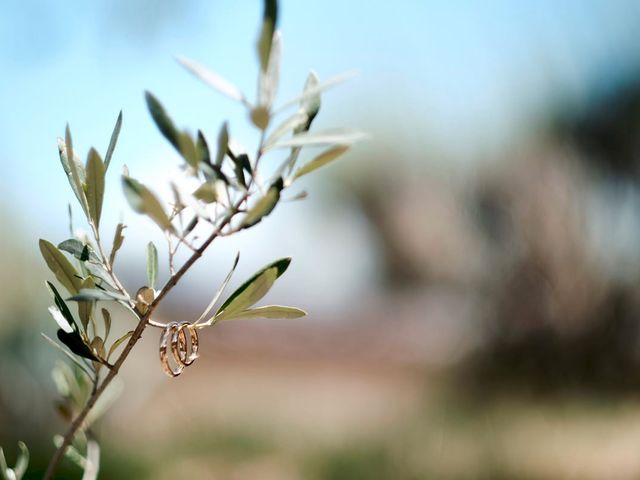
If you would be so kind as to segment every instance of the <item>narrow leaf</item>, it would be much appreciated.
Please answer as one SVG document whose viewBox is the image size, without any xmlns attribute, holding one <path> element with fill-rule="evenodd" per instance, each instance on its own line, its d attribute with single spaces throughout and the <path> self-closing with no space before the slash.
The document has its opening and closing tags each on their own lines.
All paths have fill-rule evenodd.
<svg viewBox="0 0 640 480">
<path fill-rule="evenodd" d="M 219 132 L 217 143 L 217 150 L 215 162 L 215 166 L 220 167 L 228 148 L 229 138 L 228 130 L 228 126 L 227 122 L 224 122 Z"/>
<path fill-rule="evenodd" d="M 94 301 L 88 300 L 90 301 L 82 301 L 78 302 L 78 315 L 83 326 L 85 332 L 87 331 L 88 325 L 92 317 L 94 305 Z M 95 283 L 91 277 L 89 277 L 83 281 L 80 291 L 89 290 L 95 289 Z"/>
<path fill-rule="evenodd" d="M 145 214 L 149 217 L 164 230 L 175 230 L 170 220 L 159 201 L 151 191 L 146 188 L 143 184 L 123 174 L 122 179 L 123 189 L 126 197 L 132 209 L 139 213 Z"/>
<path fill-rule="evenodd" d="M 231 269 L 225 278 L 209 304 L 195 323 L 201 322 L 209 313 L 217 302 L 224 291 L 230 280 L 238 264 L 240 256 L 239 251 L 236 256 L 233 264 Z M 205 323 L 210 326 L 214 318 L 213 318 Z"/>
<path fill-rule="evenodd" d="M 42 255 L 49 268 L 54 274 L 59 282 L 71 293 L 75 293 L 80 289 L 81 281 L 78 272 L 62 253 L 53 244 L 41 238 L 39 242 L 39 247 Z"/>
<path fill-rule="evenodd" d="M 68 159 L 68 164 L 74 184 L 75 184 L 79 191 L 79 200 L 84 211 L 88 215 L 88 209 L 87 200 L 83 189 L 84 177 L 84 172 L 82 172 L 82 167 L 79 161 L 77 162 L 74 154 L 70 129 L 68 123 L 65 130 L 65 146 Z"/>
<path fill-rule="evenodd" d="M 231 99 L 242 103 L 248 106 L 250 105 L 243 93 L 233 84 L 216 73 L 201 65 L 191 60 L 181 57 L 177 57 L 176 60 L 186 69 L 195 76 L 208 85 Z"/>
<path fill-rule="evenodd" d="M 75 321 L 71 312 L 60 294 L 56 288 L 51 282 L 47 281 L 46 284 L 51 295 L 58 310 L 63 316 L 66 321 L 72 330 L 78 331 L 78 327 Z M 61 325 L 61 329 L 67 330 L 66 328 Z M 59 320 L 54 317 L 54 319 Z"/>
<path fill-rule="evenodd" d="M 123 223 L 119 223 L 116 228 L 113 241 L 112 249 L 110 254 L 109 263 L 112 267 L 115 260 L 116 253 L 121 247 L 123 243 L 124 239 L 123 231 L 126 227 Z"/>
<path fill-rule="evenodd" d="M 269 110 L 275 98 L 279 83 L 281 55 L 281 46 L 280 33 L 276 31 L 273 35 L 269 61 L 266 71 L 261 71 L 259 78 L 259 104 Z"/>
<path fill-rule="evenodd" d="M 314 72 L 310 72 L 305 83 L 303 92 L 303 96 L 300 100 L 300 110 L 307 114 L 307 123 L 299 131 L 305 131 L 309 130 L 311 123 L 317 115 L 321 106 L 321 99 L 320 92 L 317 91 L 319 84 L 319 80 Z M 308 96 L 304 96 L 305 93 Z"/>
<path fill-rule="evenodd" d="M 68 221 L 69 235 L 72 236 L 74 235 L 73 218 L 72 208 L 70 202 L 68 205 Z"/>
<path fill-rule="evenodd" d="M 60 160 L 70 185 L 75 195 L 85 214 L 88 212 L 85 195 L 82 186 L 82 182 L 76 182 L 76 178 L 79 174 L 78 170 L 79 161 L 70 161 L 67 155 L 67 151 L 64 139 L 58 138 L 58 149 Z M 74 177 L 71 166 L 73 163 L 74 169 L 78 174 Z"/>
<path fill-rule="evenodd" d="M 122 111 L 120 111 L 115 125 L 113 130 L 104 160 L 105 171 L 107 170 L 111 161 L 120 132 L 121 129 L 123 116 Z"/>
<path fill-rule="evenodd" d="M 347 145 L 339 145 L 323 152 L 297 170 L 294 176 L 294 180 L 315 170 L 335 160 L 347 151 L 351 147 Z"/>
<path fill-rule="evenodd" d="M 261 33 L 260 34 L 257 45 L 257 49 L 261 71 L 267 71 L 269 60 L 271 52 L 273 37 L 276 27 L 278 18 L 278 9 L 277 0 L 264 0 L 264 10 Z"/>
<path fill-rule="evenodd" d="M 179 146 L 180 146 L 179 150 L 182 156 L 189 165 L 197 172 L 198 166 L 200 160 L 196 145 L 193 140 L 190 134 L 186 132 L 179 132 L 178 136 Z"/>
<path fill-rule="evenodd" d="M 92 148 L 89 152 L 87 161 L 86 172 L 86 194 L 89 210 L 89 215 L 98 229 L 100 218 L 102 209 L 104 193 L 106 167 L 97 151 Z"/>
<path fill-rule="evenodd" d="M 216 191 L 215 186 L 210 183 L 206 182 L 199 186 L 192 194 L 195 198 L 202 201 L 207 204 L 214 203 L 217 199 L 217 195 Z"/>
<path fill-rule="evenodd" d="M 282 111 L 314 97 L 326 90 L 342 83 L 356 76 L 358 72 L 347 72 L 334 76 L 329 79 L 319 83 L 315 86 L 304 90 L 302 94 L 291 99 L 277 108 L 274 112 L 274 114 L 280 113 Z"/>
<path fill-rule="evenodd" d="M 113 301 L 126 302 L 130 299 L 125 296 L 115 292 L 110 292 L 105 290 L 91 289 L 81 289 L 77 294 L 70 297 L 65 300 L 70 301 L 74 301 L 78 302 L 89 301 Z"/>
<path fill-rule="evenodd" d="M 306 315 L 305 311 L 294 307 L 275 305 L 270 305 L 268 306 L 259 307 L 234 313 L 224 318 L 224 320 L 237 319 L 262 318 L 296 319 Z"/>
<path fill-rule="evenodd" d="M 88 345 L 85 344 L 79 333 L 75 332 L 68 333 L 61 329 L 57 330 L 57 337 L 64 345 L 68 347 L 71 352 L 77 355 L 93 361 L 100 361 L 99 357 L 96 357 Z"/>
<path fill-rule="evenodd" d="M 240 225 L 243 228 L 248 228 L 256 224 L 272 212 L 280 199 L 280 193 L 283 187 L 283 182 L 281 178 L 271 186 L 265 195 L 256 202 L 243 219 Z"/>
<path fill-rule="evenodd" d="M 61 250 L 72 254 L 77 259 L 81 260 L 86 248 L 88 256 L 87 260 L 96 263 L 101 262 L 97 255 L 89 245 L 85 244 L 79 240 L 74 238 L 70 238 L 58 244 L 57 248 Z"/>
<path fill-rule="evenodd" d="M 111 316 L 108 310 L 102 307 L 101 311 L 103 319 L 105 332 L 104 335 L 104 342 L 108 339 L 111 328 L 111 322 L 112 324 Z"/>
<path fill-rule="evenodd" d="M 215 315 L 216 319 L 222 319 L 233 313 L 244 310 L 257 302 L 268 292 L 275 281 L 278 278 L 285 272 L 292 259 L 287 257 L 279 260 L 263 268 L 245 282 L 224 302 Z"/>
<path fill-rule="evenodd" d="M 181 153 L 179 137 L 179 132 L 176 128 L 173 122 L 162 105 L 153 94 L 147 91 L 145 93 L 145 97 L 148 109 L 156 125 L 162 134 L 174 147 L 179 152 Z"/>
<path fill-rule="evenodd" d="M 198 130 L 196 145 L 196 149 L 198 157 L 198 162 L 211 166 L 211 159 L 209 147 L 205 137 L 202 131 Z"/>
<path fill-rule="evenodd" d="M 73 331 L 73 327 L 69 323 L 68 321 L 58 308 L 55 306 L 51 306 L 47 308 L 49 312 L 60 328 L 64 330 L 65 332 L 70 333 Z"/>
<path fill-rule="evenodd" d="M 302 133 L 295 135 L 289 139 L 281 140 L 270 146 L 269 149 L 310 146 L 319 145 L 349 145 L 368 138 L 367 134 L 360 131 L 342 129 L 340 130 L 330 130 L 314 133 Z"/>
<path fill-rule="evenodd" d="M 151 289 L 155 289 L 158 267 L 158 253 L 156 248 L 153 242 L 149 242 L 147 246 L 147 273 L 148 285 Z"/>
<path fill-rule="evenodd" d="M 99 336 L 95 336 L 91 341 L 90 348 L 99 359 L 104 359 L 105 355 L 105 350 L 104 343 L 103 339 Z M 97 372 L 100 368 L 101 364 L 106 363 L 103 360 L 93 363 L 94 370 Z"/>
<path fill-rule="evenodd" d="M 293 131 L 301 126 L 305 126 L 308 122 L 308 115 L 303 112 L 298 112 L 283 121 L 279 126 L 274 129 L 265 142 L 265 149 L 267 149 L 283 136 L 289 132 Z"/>
</svg>

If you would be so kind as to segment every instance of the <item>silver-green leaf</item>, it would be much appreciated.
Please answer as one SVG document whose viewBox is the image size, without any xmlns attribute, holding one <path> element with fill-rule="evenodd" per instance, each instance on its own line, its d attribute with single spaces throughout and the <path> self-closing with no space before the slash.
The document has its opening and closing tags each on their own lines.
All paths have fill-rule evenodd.
<svg viewBox="0 0 640 480">
<path fill-rule="evenodd" d="M 264 10 L 262 26 L 257 45 L 257 50 L 259 59 L 260 67 L 263 72 L 267 70 L 272 46 L 273 36 L 276 29 L 278 17 L 278 9 L 277 0 L 264 0 Z"/>
<path fill-rule="evenodd" d="M 80 289 L 78 293 L 68 298 L 67 297 L 67 301 L 84 302 L 82 301 L 111 301 L 126 302 L 129 300 L 128 297 L 118 293 L 104 290 L 94 289 Z"/>
<path fill-rule="evenodd" d="M 109 265 L 113 266 L 117 252 L 121 247 L 124 241 L 123 229 L 127 227 L 123 223 L 119 223 L 116 228 L 114 235 L 113 243 L 112 248 L 109 259 Z"/>
<path fill-rule="evenodd" d="M 245 96 L 236 86 L 216 73 L 201 65 L 191 60 L 181 57 L 177 57 L 176 60 L 186 69 L 195 76 L 211 87 L 233 100 L 240 102 L 250 107 L 250 105 Z"/>
<path fill-rule="evenodd" d="M 276 31 L 273 36 L 268 66 L 266 71 L 260 71 L 259 82 L 259 104 L 269 110 L 275 98 L 279 84 L 281 55 L 281 46 L 280 33 Z"/>
<path fill-rule="evenodd" d="M 293 178 L 294 180 L 315 170 L 335 160 L 347 151 L 351 147 L 348 145 L 340 145 L 326 150 L 318 155 L 310 161 L 297 170 Z"/>
<path fill-rule="evenodd" d="M 241 222 L 240 226 L 243 228 L 248 228 L 256 224 L 272 212 L 280 199 L 280 193 L 283 187 L 283 181 L 280 177 L 269 189 L 266 194 L 255 203 L 249 210 Z"/>
<path fill-rule="evenodd" d="M 88 205 L 89 217 L 98 229 L 100 220 L 103 202 L 105 183 L 105 176 L 106 170 L 105 165 L 96 150 L 92 148 L 89 152 L 86 167 L 86 197 Z"/>
<path fill-rule="evenodd" d="M 123 188 L 126 198 L 132 209 L 138 213 L 145 214 L 149 217 L 164 230 L 174 231 L 174 227 L 159 201 L 151 191 L 141 183 L 130 177 L 123 175 L 122 180 Z"/>
<path fill-rule="evenodd" d="M 279 260 L 263 268 L 240 286 L 221 306 L 216 313 L 214 321 L 222 320 L 231 316 L 252 306 L 265 296 L 271 288 L 276 279 L 280 277 L 286 270 L 291 262 L 291 258 L 287 257 Z"/>
<path fill-rule="evenodd" d="M 295 135 L 289 139 L 281 140 L 269 146 L 269 149 L 296 147 L 330 145 L 349 145 L 368 138 L 367 134 L 361 131 L 345 129 L 327 130 L 315 133 L 309 133 L 305 132 Z"/>
<path fill-rule="evenodd" d="M 52 244 L 46 240 L 40 238 L 39 245 L 41 253 L 48 267 L 54 274 L 57 280 L 72 294 L 77 293 L 81 287 L 82 281 L 78 272 L 60 250 L 59 250 Z"/>
<path fill-rule="evenodd" d="M 120 111 L 115 125 L 112 133 L 105 157 L 104 162 L 105 170 L 107 170 L 111 161 L 119 136 L 122 124 L 123 115 L 121 110 Z"/>
<path fill-rule="evenodd" d="M 270 305 L 241 311 L 226 316 L 223 320 L 231 320 L 256 318 L 293 319 L 302 317 L 306 315 L 305 311 L 298 308 L 286 306 L 274 305 Z"/>
<path fill-rule="evenodd" d="M 356 76 L 358 72 L 347 72 L 342 74 L 337 75 L 317 84 L 313 87 L 305 88 L 302 94 L 291 99 L 278 107 L 274 112 L 274 114 L 279 113 L 288 108 L 304 102 L 315 97 L 319 94 L 326 90 L 342 83 Z"/>
<path fill-rule="evenodd" d="M 217 291 L 213 297 L 209 304 L 195 323 L 200 323 L 209 313 L 224 291 L 230 280 L 238 264 L 240 255 L 239 251 L 236 256 L 233 264 L 231 269 L 225 278 Z M 210 325 L 213 323 L 214 317 L 204 323 Z"/>
<path fill-rule="evenodd" d="M 147 246 L 147 273 L 148 285 L 151 289 L 155 289 L 156 282 L 158 269 L 158 253 L 156 248 L 153 242 L 149 242 Z"/>
<path fill-rule="evenodd" d="M 179 132 L 163 106 L 154 95 L 147 91 L 145 94 L 145 98 L 148 109 L 156 125 L 162 134 L 173 146 L 178 152 L 181 152 L 179 137 Z"/>
</svg>

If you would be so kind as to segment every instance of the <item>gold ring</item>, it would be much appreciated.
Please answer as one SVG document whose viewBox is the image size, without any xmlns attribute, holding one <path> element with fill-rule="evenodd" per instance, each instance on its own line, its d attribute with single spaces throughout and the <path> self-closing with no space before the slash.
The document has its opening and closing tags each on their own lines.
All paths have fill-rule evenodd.
<svg viewBox="0 0 640 480">
<path fill-rule="evenodd" d="M 199 342 L 196 327 L 188 322 L 181 322 L 173 332 L 171 341 L 172 351 L 176 362 L 181 364 L 186 367 L 192 364 L 198 357 Z M 187 341 L 185 330 L 186 328 L 189 332 L 190 352 L 188 356 Z"/>
<path fill-rule="evenodd" d="M 177 360 L 175 369 L 171 367 L 167 354 L 167 350 L 170 334 L 172 338 L 172 351 L 174 350 L 173 337 L 175 336 L 174 331 L 178 331 L 180 328 L 177 322 L 171 322 L 166 326 L 161 335 L 160 340 L 159 353 L 162 367 L 166 374 L 171 377 L 176 377 L 181 374 L 185 367 L 185 365 Z M 185 340 L 185 347 L 186 345 L 186 338 Z"/>
</svg>

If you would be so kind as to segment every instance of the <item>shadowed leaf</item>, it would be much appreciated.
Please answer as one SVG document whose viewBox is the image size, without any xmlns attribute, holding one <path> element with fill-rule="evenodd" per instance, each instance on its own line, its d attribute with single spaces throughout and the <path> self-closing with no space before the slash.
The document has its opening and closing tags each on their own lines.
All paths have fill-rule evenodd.
<svg viewBox="0 0 640 480">
<path fill-rule="evenodd" d="M 100 358 L 96 357 L 88 345 L 85 344 L 79 333 L 75 332 L 68 333 L 61 329 L 57 330 L 57 337 L 70 351 L 79 356 L 95 361 L 100 361 Z"/>
<path fill-rule="evenodd" d="M 59 282 L 72 294 L 77 292 L 80 288 L 81 284 L 81 280 L 77 271 L 61 251 L 57 249 L 54 245 L 44 239 L 40 239 L 39 243 L 39 247 L 42 255 L 49 268 L 54 274 Z"/>
<path fill-rule="evenodd" d="M 87 260 L 94 263 L 100 262 L 99 258 L 97 255 L 89 245 L 85 244 L 79 240 L 74 238 L 72 238 L 64 241 L 57 245 L 58 249 L 65 251 L 72 254 L 76 258 L 83 261 Z M 84 254 L 86 248 L 88 257 L 86 260 L 81 260 Z"/>
<path fill-rule="evenodd" d="M 179 136 L 179 132 L 176 128 L 173 122 L 162 105 L 153 94 L 147 91 L 145 94 L 145 98 L 148 109 L 156 125 L 162 134 L 174 147 L 179 152 L 181 152 Z"/>
</svg>

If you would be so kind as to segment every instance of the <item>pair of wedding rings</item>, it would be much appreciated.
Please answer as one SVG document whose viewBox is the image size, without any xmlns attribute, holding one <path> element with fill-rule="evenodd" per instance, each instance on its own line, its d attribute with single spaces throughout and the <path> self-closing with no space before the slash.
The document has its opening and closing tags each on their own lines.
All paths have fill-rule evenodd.
<svg viewBox="0 0 640 480">
<path fill-rule="evenodd" d="M 190 365 L 197 359 L 199 344 L 196 325 L 188 322 L 172 322 L 166 325 L 160 338 L 160 344 L 159 351 L 161 363 L 164 371 L 169 377 L 175 377 L 181 374 L 185 367 Z M 173 358 L 171 362 L 168 353 L 169 348 Z"/>
</svg>

